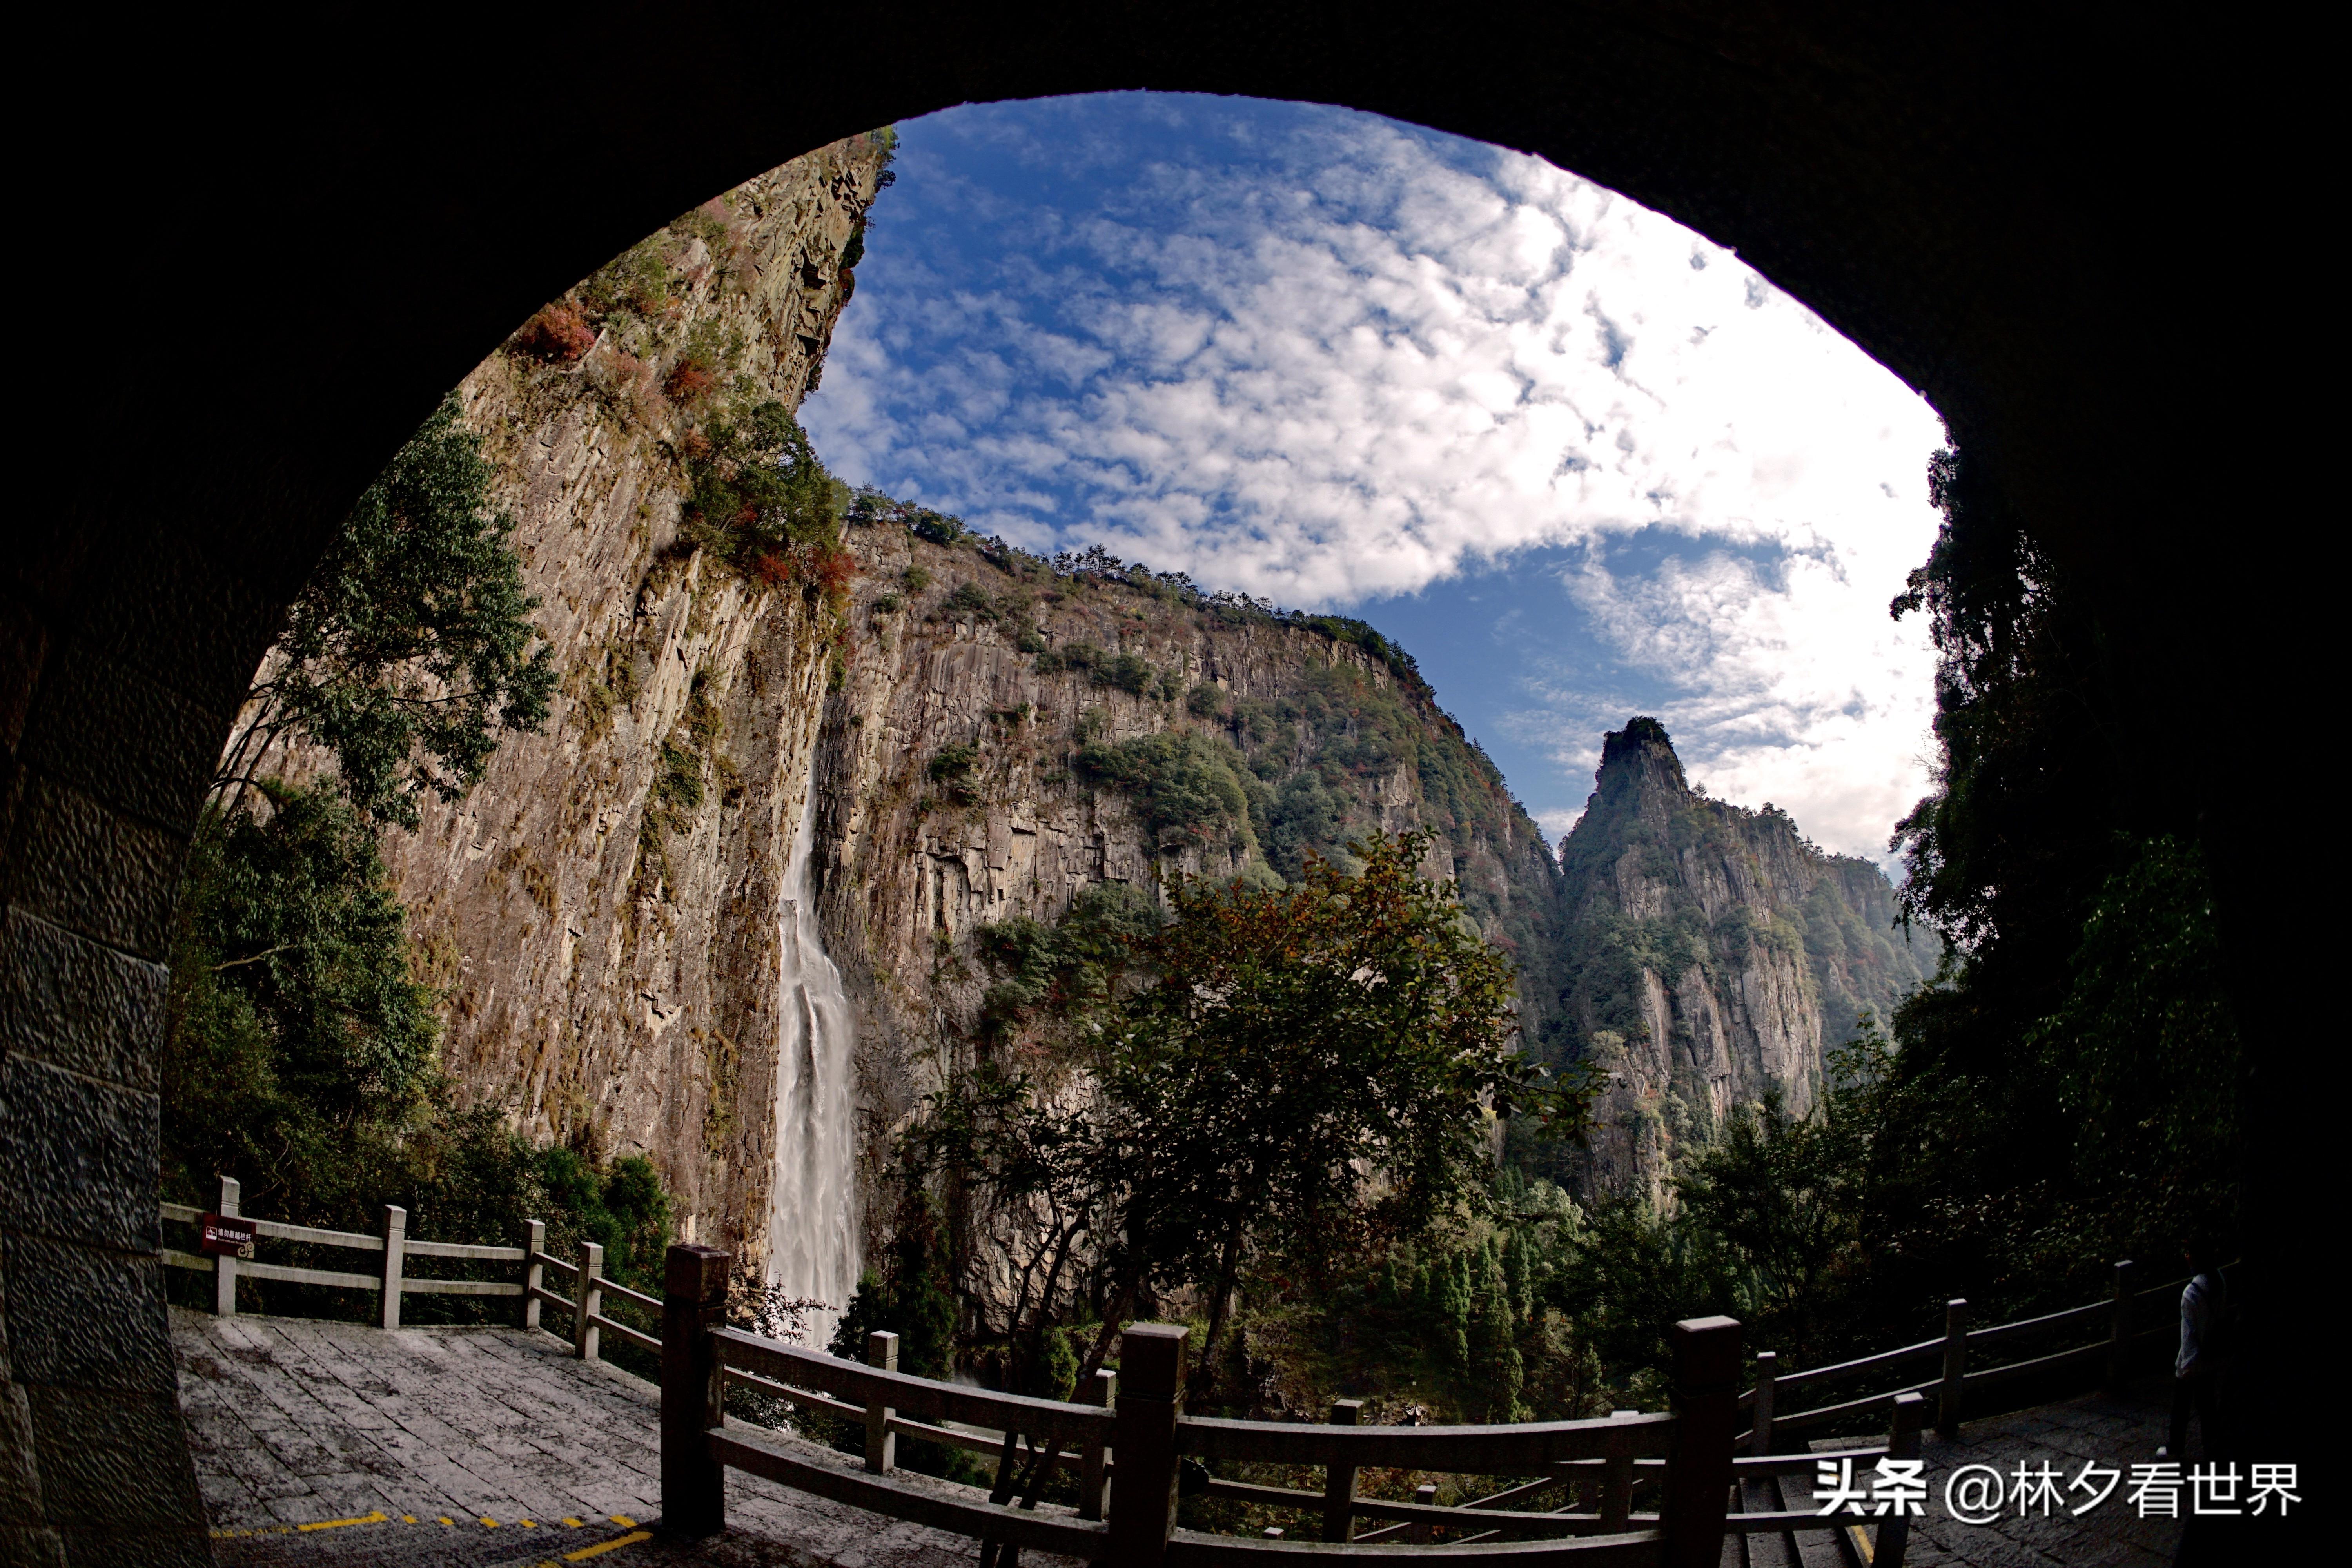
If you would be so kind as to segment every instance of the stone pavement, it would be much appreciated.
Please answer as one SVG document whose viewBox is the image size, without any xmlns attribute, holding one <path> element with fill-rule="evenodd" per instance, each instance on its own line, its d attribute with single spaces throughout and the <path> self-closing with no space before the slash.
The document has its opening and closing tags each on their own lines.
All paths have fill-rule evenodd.
<svg viewBox="0 0 2352 1568">
<path fill-rule="evenodd" d="M 2092 1394 L 1963 1426 L 1952 1443 L 1927 1432 L 1922 1449 L 1931 1484 L 1927 1516 L 1915 1523 L 1908 1562 L 1922 1568 L 2162 1568 L 2174 1561 L 2182 1527 L 2177 1519 L 2141 1519 L 2129 1500 L 2131 1465 L 2153 1461 L 2166 1436 L 2170 1384 L 2168 1369 L 2132 1384 L 2117 1394 Z M 2045 1462 L 2061 1471 L 2061 1491 L 2090 1463 L 2123 1471 L 2125 1478 L 2103 1502 L 2077 1519 L 2066 1510 L 2084 1503 L 2088 1494 L 2075 1491 L 2052 1514 L 2021 1518 L 2012 1504 L 1998 1523 L 1971 1527 L 1944 1510 L 1944 1479 L 1960 1466 L 1986 1464 L 2010 1478 L 2021 1463 L 2036 1471 Z M 2190 1447 L 2202 1459 L 2201 1434 L 2191 1432 Z M 2190 1504 L 2184 1486 L 2179 1505 L 2186 1513 Z"/>
<path fill-rule="evenodd" d="M 181 1400 L 218 1561 L 226 1568 L 536 1564 L 628 1568 L 693 1564 L 724 1568 L 941 1568 L 977 1561 L 978 1542 L 844 1507 L 729 1470 L 730 1531 L 712 1542 L 676 1543 L 651 1531 L 659 1512 L 657 1396 L 653 1386 L 602 1362 L 576 1362 L 553 1336 L 497 1328 L 438 1328 L 387 1331 L 358 1325 L 248 1315 L 225 1320 L 173 1308 L 171 1326 L 181 1373 Z M 856 1458 L 803 1447 L 851 1468 Z"/>
</svg>

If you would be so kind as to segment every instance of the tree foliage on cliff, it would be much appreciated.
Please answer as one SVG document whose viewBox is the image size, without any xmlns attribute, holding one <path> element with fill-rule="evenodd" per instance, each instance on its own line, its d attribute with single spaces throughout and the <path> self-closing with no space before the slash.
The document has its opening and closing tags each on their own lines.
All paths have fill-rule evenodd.
<svg viewBox="0 0 2352 1568">
<path fill-rule="evenodd" d="M 1090 1088 L 1047 1096 L 1028 1075 L 992 1063 L 950 1083 L 906 1144 L 917 1170 L 954 1170 L 1003 1210 L 1029 1216 L 1045 1247 L 1023 1278 L 1023 1319 L 1005 1329 L 1014 1345 L 1038 1345 L 1084 1282 L 1106 1327 L 1093 1356 L 1108 1347 L 1109 1329 L 1140 1300 L 1191 1287 L 1209 1305 L 1202 1365 L 1213 1369 L 1234 1290 L 1268 1268 L 1328 1275 L 1372 1239 L 1410 1236 L 1485 1190 L 1491 1118 L 1534 1113 L 1573 1120 L 1581 1099 L 1534 1076 L 1516 1054 L 1511 964 L 1465 927 L 1455 889 L 1418 874 L 1428 834 L 1360 839 L 1355 875 L 1312 857 L 1299 884 L 1282 888 L 1178 876 L 1170 883 L 1168 923 L 1128 937 L 1129 984 L 1087 987 L 1092 1011 L 1076 1046 Z"/>
<path fill-rule="evenodd" d="M 288 614 L 286 626 L 247 699 L 248 715 L 215 772 L 215 797 L 232 796 L 251 786 L 276 742 L 299 737 L 331 752 L 342 790 L 361 811 L 381 820 L 414 826 L 425 794 L 454 801 L 476 782 L 503 731 L 534 732 L 543 724 L 555 679 L 547 645 L 532 649 L 535 599 L 527 595 L 511 540 L 514 521 L 492 505 L 493 471 L 451 399 L 444 404 L 362 494 Z"/>
<path fill-rule="evenodd" d="M 1927 614 L 1938 655 L 1936 788 L 1898 826 L 1894 846 L 1906 853 L 1905 912 L 1947 934 L 1956 947 L 1943 981 L 1896 1012 L 1885 1106 L 1891 1122 L 1870 1167 L 1874 1269 L 1888 1309 L 1938 1294 L 2029 1300 L 2081 1289 L 2104 1258 L 2137 1253 L 2168 1258 L 2186 1232 L 2228 1226 L 2234 1215 L 2244 1089 L 2239 1036 L 2224 993 L 2211 892 L 2200 850 L 2161 800 L 2118 778 L 2105 749 L 2110 689 L 2098 630 L 1982 475 L 1958 452 L 1944 451 L 1930 465 L 1931 490 L 1945 517 L 1933 552 L 1892 611 Z"/>
</svg>

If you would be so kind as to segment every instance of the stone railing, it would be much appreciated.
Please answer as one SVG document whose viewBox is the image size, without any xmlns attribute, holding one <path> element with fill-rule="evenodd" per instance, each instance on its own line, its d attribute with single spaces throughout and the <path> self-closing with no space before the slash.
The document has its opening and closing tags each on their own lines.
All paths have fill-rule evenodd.
<svg viewBox="0 0 2352 1568">
<path fill-rule="evenodd" d="M 167 1203 L 159 1205 L 163 1220 L 205 1229 L 219 1221 L 237 1222 L 259 1239 L 336 1248 L 369 1255 L 373 1267 L 365 1273 L 262 1261 L 227 1250 L 191 1253 L 165 1246 L 161 1254 L 165 1266 L 213 1275 L 215 1315 L 236 1315 L 239 1279 L 275 1280 L 379 1292 L 378 1322 L 384 1329 L 400 1328 L 402 1298 L 426 1293 L 515 1298 L 520 1327 L 539 1330 L 544 1305 L 571 1314 L 573 1353 L 585 1360 L 600 1359 L 600 1333 L 608 1331 L 626 1342 L 659 1354 L 658 1338 L 605 1314 L 608 1296 L 649 1314 L 659 1314 L 662 1302 L 604 1276 L 603 1246 L 585 1242 L 576 1264 L 545 1252 L 545 1226 L 537 1218 L 526 1222 L 525 1245 L 513 1247 L 423 1241 L 406 1236 L 407 1212 L 399 1205 L 384 1205 L 377 1235 L 327 1230 L 244 1215 L 240 1184 L 235 1178 L 220 1177 L 215 1211 Z M 508 1265 L 516 1269 L 513 1280 L 420 1278 L 407 1269 L 412 1258 Z M 574 1289 L 566 1296 L 543 1288 L 547 1269 L 571 1279 Z"/>
<path fill-rule="evenodd" d="M 1725 1317 L 1675 1324 L 1674 1409 L 1668 1414 L 1618 1413 L 1604 1420 L 1475 1426 L 1363 1426 L 1356 1402 L 1339 1402 L 1328 1425 L 1190 1417 L 1182 1412 L 1187 1328 L 1140 1323 L 1121 1334 L 1119 1366 L 1066 1404 L 913 1377 L 895 1370 L 895 1336 L 872 1334 L 864 1365 L 727 1327 L 727 1253 L 681 1245 L 667 1254 L 662 1331 L 661 1463 L 665 1527 L 692 1538 L 725 1528 L 724 1471 L 730 1467 L 877 1514 L 979 1539 L 983 1568 L 1011 1568 L 1023 1546 L 1128 1568 L 1405 1556 L 1584 1568 L 1612 1563 L 1717 1568 L 1728 1533 L 1838 1531 L 1849 1522 L 1811 1510 L 1730 1511 L 1735 1484 L 1842 1459 L 1916 1458 L 1925 1403 L 1916 1393 L 1894 1398 L 1888 1443 L 1805 1456 L 1737 1456 L 1740 1325 Z M 743 1387 L 863 1427 L 864 1470 L 847 1470 L 723 1414 L 729 1387 Z M 1175 1527 L 1180 1490 L 1293 1510 L 1307 1522 L 1297 1540 L 1279 1527 L 1245 1538 Z M 1438 1507 L 1429 1484 L 1411 1502 L 1360 1496 L 1357 1478 L 1367 1468 L 1510 1479 L 1513 1484 L 1462 1507 Z M 901 1435 L 996 1455 L 992 1489 L 900 1477 L 894 1445 Z M 1209 1478 L 1186 1487 L 1187 1461 L 1320 1468 L 1325 1486 L 1309 1492 Z M 1901 1568 L 1909 1522 L 1899 1515 L 1876 1521 L 1875 1568 Z M 1048 1480 L 1069 1477 L 1076 1502 L 1040 1506 Z"/>
<path fill-rule="evenodd" d="M 1936 1429 L 1947 1438 L 1956 1434 L 1963 1414 L 1979 1418 L 2043 1401 L 2055 1389 L 2118 1384 L 2135 1356 L 2167 1338 L 2174 1327 L 2168 1310 L 2155 1324 L 2145 1323 L 2150 1306 L 2176 1302 L 2186 1279 L 2135 1291 L 2129 1284 L 2134 1265 L 2127 1261 L 2114 1265 L 2114 1288 L 2107 1300 L 1996 1326 L 1970 1329 L 1966 1300 L 1948 1301 L 1943 1336 L 1832 1365 L 1789 1373 L 1779 1372 L 1775 1352 L 1760 1351 L 1755 1358 L 1757 1382 L 1738 1401 L 1750 1418 L 1744 1439 L 1752 1455 L 1770 1455 L 1777 1443 L 1806 1432 L 1875 1418 L 1896 1395 L 1916 1394 L 1936 1399 Z M 1936 1365 L 1937 1375 L 1890 1389 L 1789 1413 L 1782 1410 L 1794 1391 L 1885 1374 L 1913 1365 Z M 2066 1337 L 2091 1331 L 2089 1342 L 1994 1364 L 1975 1364 L 1988 1351 Z"/>
</svg>

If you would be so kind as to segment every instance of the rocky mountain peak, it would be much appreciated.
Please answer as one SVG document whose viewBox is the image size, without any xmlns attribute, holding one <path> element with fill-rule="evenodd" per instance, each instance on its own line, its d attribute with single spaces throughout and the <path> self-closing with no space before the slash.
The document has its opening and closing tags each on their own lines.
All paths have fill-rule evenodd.
<svg viewBox="0 0 2352 1568">
<path fill-rule="evenodd" d="M 1564 984 L 1545 1054 L 1593 1064 L 1606 1078 L 1587 1152 L 1560 1165 L 1559 1178 L 1584 1193 L 1635 1192 L 1663 1203 L 1684 1152 L 1712 1139 L 1737 1108 L 1775 1094 L 1791 1113 L 1806 1114 L 1819 1095 L 1826 1052 L 1859 1032 L 1864 1013 L 1885 1015 L 1930 972 L 1935 953 L 1896 926 L 1895 891 L 1875 865 L 1819 849 L 1776 807 L 1747 808 L 1693 791 L 1663 723 L 1637 715 L 1607 735 L 1588 809 L 1561 844 L 1562 902 L 1570 916 L 1560 946 Z"/>
<path fill-rule="evenodd" d="M 1604 732 L 1602 756 L 1596 778 L 1596 789 L 1588 801 L 1587 814 L 1612 816 L 1631 814 L 1662 828 L 1667 817 L 1692 795 L 1685 774 L 1664 725 L 1653 716 L 1630 717 L 1622 730 Z"/>
</svg>

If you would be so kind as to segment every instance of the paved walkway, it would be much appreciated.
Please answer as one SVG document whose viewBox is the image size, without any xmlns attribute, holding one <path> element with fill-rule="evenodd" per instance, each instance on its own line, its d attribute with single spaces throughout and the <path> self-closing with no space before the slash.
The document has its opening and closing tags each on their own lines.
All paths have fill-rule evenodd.
<svg viewBox="0 0 2352 1568">
<path fill-rule="evenodd" d="M 657 1397 L 653 1386 L 603 1363 L 580 1363 L 552 1336 L 510 1330 L 448 1328 L 386 1331 L 356 1325 L 248 1315 L 225 1320 L 174 1309 L 172 1326 L 194 1464 L 224 1568 L 287 1564 L 376 1565 L 572 1563 L 614 1568 L 693 1563 L 734 1568 L 941 1568 L 977 1561 L 977 1542 L 853 1510 L 729 1470 L 730 1532 L 716 1541 L 688 1545 L 663 1539 L 647 1529 L 659 1513 Z M 856 1459 L 806 1447 L 849 1469 Z"/>
<path fill-rule="evenodd" d="M 2174 1560 L 2182 1530 L 2178 1519 L 2143 1518 L 2131 1500 L 2131 1466 L 2152 1461 L 2168 1417 L 2168 1380 L 2162 1373 L 2116 1396 L 2094 1394 L 1966 1425 L 1949 1444 L 1929 1432 L 1923 1434 L 1922 1455 L 1928 1491 L 1924 1515 L 1914 1521 L 1906 1562 L 1917 1568 L 2167 1568 Z M 1818 1531 L 1745 1537 L 1743 1556 L 1727 1543 L 1722 1568 L 1855 1568 L 1864 1559 L 1852 1542 Z M 1948 1486 L 1958 1473 L 1974 1466 L 1999 1477 L 1999 1518 L 1977 1524 L 1953 1516 Z M 1744 1486 L 1745 1506 L 1750 1511 L 1815 1509 L 1814 1477 L 1801 1474 Z M 2055 1473 L 2056 1500 L 2021 1513 L 2015 1502 L 2018 1470 L 2037 1478 L 2045 1466 Z M 2091 1503 L 2091 1493 L 2070 1489 L 2087 1465 L 2117 1474 L 2114 1489 L 2078 1517 L 2072 1510 Z M 1817 1442 L 1815 1448 L 1838 1448 L 1856 1441 L 1849 1438 Z M 1856 1481 L 1868 1485 L 1868 1467 L 1857 1467 Z"/>
<path fill-rule="evenodd" d="M 2129 1386 L 2119 1395 L 2094 1394 L 1965 1426 L 1949 1444 L 1929 1432 L 1922 1444 L 1932 1490 L 1927 1517 L 1915 1524 L 1908 1562 L 1921 1568 L 2162 1568 L 2174 1561 L 2182 1528 L 2178 1519 L 2140 1518 L 2129 1497 L 2131 1466 L 2152 1461 L 2166 1435 L 2170 1388 L 2168 1370 Z M 2064 1501 L 2052 1511 L 2021 1518 L 2012 1501 L 2000 1522 L 1974 1527 L 1958 1521 L 1944 1508 L 1945 1479 L 1962 1466 L 1986 1465 L 2011 1479 L 2021 1464 L 2036 1473 L 2045 1462 L 2059 1471 Z M 2084 1505 L 2088 1492 L 2065 1490 L 2087 1464 L 2121 1471 L 2124 1478 L 2104 1501 L 2077 1518 L 2068 1510 Z M 2179 1506 L 2187 1513 L 2190 1503 L 2184 1487 Z M 2203 1450 L 2193 1434 L 2190 1447 L 2201 1457 Z"/>
</svg>

